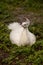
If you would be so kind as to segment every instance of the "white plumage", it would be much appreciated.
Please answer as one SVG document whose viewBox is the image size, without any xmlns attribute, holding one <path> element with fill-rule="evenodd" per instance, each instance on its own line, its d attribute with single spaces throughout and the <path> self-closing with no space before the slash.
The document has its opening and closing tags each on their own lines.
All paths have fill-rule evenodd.
<svg viewBox="0 0 43 65">
<path fill-rule="evenodd" d="M 15 44 L 19 46 L 29 45 L 27 44 L 31 45 L 35 43 L 36 42 L 36 38 L 35 35 L 28 30 L 28 26 L 30 25 L 30 21 L 26 18 L 26 22 L 23 22 L 21 26 L 19 23 L 15 22 L 8 25 L 8 28 L 11 29 L 10 35 L 10 39 L 12 43 L 13 44 Z"/>
</svg>

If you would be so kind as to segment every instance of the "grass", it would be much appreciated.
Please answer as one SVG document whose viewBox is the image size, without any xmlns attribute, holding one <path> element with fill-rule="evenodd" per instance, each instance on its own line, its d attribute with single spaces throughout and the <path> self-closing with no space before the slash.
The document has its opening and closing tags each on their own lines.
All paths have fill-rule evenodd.
<svg viewBox="0 0 43 65">
<path fill-rule="evenodd" d="M 21 1 L 17 0 L 1 0 L 0 3 L 0 65 L 43 65 L 43 21 L 42 23 L 43 19 L 43 1 L 42 0 L 36 1 L 38 0 L 33 1 L 35 0 L 24 0 L 26 1 L 20 0 Z M 35 34 L 37 39 L 36 43 L 34 45 L 30 46 L 29 45 L 27 46 L 23 46 L 19 47 L 15 45 L 13 45 L 10 41 L 9 37 L 10 31 L 7 27 L 7 26 L 10 22 L 17 21 L 18 21 L 17 17 L 20 15 L 23 15 L 23 17 L 25 13 L 25 16 L 30 15 L 30 20 L 34 22 L 34 24 L 29 27 L 29 30 Z M 35 20 L 34 18 L 35 16 Z M 40 20 L 41 18 L 41 22 Z M 38 19 L 38 23 L 37 21 Z M 20 10 L 22 11 L 19 11 Z"/>
</svg>

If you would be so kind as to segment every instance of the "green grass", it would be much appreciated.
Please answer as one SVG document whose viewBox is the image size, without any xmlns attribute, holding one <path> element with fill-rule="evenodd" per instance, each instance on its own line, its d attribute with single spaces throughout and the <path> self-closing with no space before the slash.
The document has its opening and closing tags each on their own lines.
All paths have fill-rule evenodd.
<svg viewBox="0 0 43 65">
<path fill-rule="evenodd" d="M 2 61 L 1 61 L 1 64 L 7 64 L 7 65 L 11 65 L 12 64 L 13 65 L 13 62 L 15 65 L 22 65 L 23 64 L 23 65 L 28 65 L 28 64 L 37 65 L 39 64 L 39 65 L 43 65 L 43 29 L 42 28 L 43 25 L 42 24 L 41 25 L 40 24 L 37 24 L 37 25 L 34 24 L 34 25 L 30 26 L 30 31 L 32 31 L 36 35 L 37 40 L 36 43 L 33 45 L 32 46 L 22 46 L 22 47 L 18 47 L 18 46 L 11 44 L 10 40 L 9 40 L 9 34 L 10 34 L 10 32 L 7 27 L 6 24 L 2 23 L 2 22 L 0 22 L 0 49 L 2 51 L 0 55 L 0 57 L 2 57 Z M 7 55 L 3 58 L 4 54 L 6 54 L 7 53 Z M 40 33 L 40 37 L 39 37 L 39 33 Z M 41 26 L 39 27 L 39 25 Z M 33 29 L 34 26 L 34 29 Z M 38 36 L 38 38 L 37 37 Z M 3 54 L 3 53 L 5 53 Z M 36 32 L 35 31 L 36 31 Z M 41 32 L 40 32 L 41 31 Z M 7 56 L 8 55 L 8 56 Z M 7 57 L 6 57 L 7 56 Z M 15 62 L 15 63 L 14 62 Z"/>
<path fill-rule="evenodd" d="M 23 1 L 23 0 L 2 0 L 0 1 L 0 65 L 43 65 L 43 23 L 37 23 L 37 20 L 39 16 L 39 19 L 40 19 L 40 17 L 43 17 L 43 1 L 41 0 L 38 1 L 37 0 L 34 1 L 34 0 L 25 0 Z M 13 21 L 18 21 L 17 17 L 18 17 L 18 15 L 22 15 L 23 14 L 23 15 L 26 14 L 26 15 L 29 14 L 28 12 L 30 12 L 31 13 L 30 16 L 32 13 L 38 14 L 34 16 L 34 17 L 32 16 L 33 18 L 32 18 L 34 23 L 35 23 L 29 27 L 29 30 L 32 32 L 36 35 L 37 40 L 36 43 L 31 46 L 28 45 L 28 46 L 21 46 L 21 47 L 19 47 L 11 43 L 9 38 L 10 30 L 7 28 L 7 26 L 10 22 L 13 22 Z M 19 11 L 19 8 L 21 8 L 23 10 Z M 34 17 L 37 17 L 35 20 L 33 19 Z M 43 21 L 43 18 L 41 18 L 41 22 Z M 30 20 L 31 20 L 31 17 L 30 17 Z M 40 21 L 40 20 L 38 22 Z M 32 12 L 32 13 L 31 13 Z M 34 14 L 33 14 L 34 15 Z"/>
</svg>

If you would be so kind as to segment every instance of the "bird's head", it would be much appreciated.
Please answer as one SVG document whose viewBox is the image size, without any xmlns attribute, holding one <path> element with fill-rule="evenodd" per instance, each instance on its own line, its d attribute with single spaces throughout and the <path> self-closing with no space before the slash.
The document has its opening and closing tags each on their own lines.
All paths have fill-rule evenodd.
<svg viewBox="0 0 43 65">
<path fill-rule="evenodd" d="M 25 22 L 22 22 L 22 26 L 25 28 L 28 28 L 29 24 L 30 26 L 30 21 L 27 17 Z"/>
</svg>

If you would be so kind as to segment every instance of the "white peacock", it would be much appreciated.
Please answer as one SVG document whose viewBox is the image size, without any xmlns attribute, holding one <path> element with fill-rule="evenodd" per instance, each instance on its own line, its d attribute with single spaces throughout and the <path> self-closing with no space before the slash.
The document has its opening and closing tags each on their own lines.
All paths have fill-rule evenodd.
<svg viewBox="0 0 43 65">
<path fill-rule="evenodd" d="M 12 43 L 13 44 L 17 44 L 15 45 L 20 46 L 29 45 L 27 44 L 31 45 L 35 43 L 36 42 L 36 38 L 35 35 L 28 30 L 28 26 L 30 25 L 30 22 L 28 18 L 25 19 L 27 20 L 20 25 L 19 23 L 15 22 L 8 25 L 8 28 L 11 29 L 10 35 L 10 39 Z"/>
</svg>

